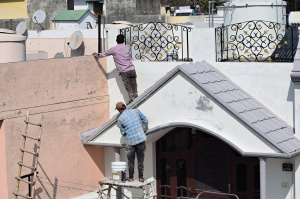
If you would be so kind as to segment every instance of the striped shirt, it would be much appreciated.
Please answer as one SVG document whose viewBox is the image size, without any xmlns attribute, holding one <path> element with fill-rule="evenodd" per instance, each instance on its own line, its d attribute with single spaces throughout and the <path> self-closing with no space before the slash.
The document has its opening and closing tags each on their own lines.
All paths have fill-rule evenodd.
<svg viewBox="0 0 300 199">
<path fill-rule="evenodd" d="M 130 109 L 132 110 L 125 109 L 119 117 L 117 123 L 118 127 L 120 128 L 121 134 L 126 136 L 127 145 L 135 145 L 145 141 L 146 140 L 146 136 L 144 131 L 144 127 L 146 130 L 148 127 L 148 121 L 147 119 L 139 110 L 135 109 Z"/>
<path fill-rule="evenodd" d="M 132 64 L 132 59 L 130 55 L 130 46 L 122 43 L 123 44 L 119 44 L 116 46 L 111 48 L 107 51 L 102 53 L 97 54 L 97 57 L 100 58 L 112 55 L 118 72 L 120 75 L 120 73 L 129 71 L 135 69 L 133 63 Z"/>
</svg>

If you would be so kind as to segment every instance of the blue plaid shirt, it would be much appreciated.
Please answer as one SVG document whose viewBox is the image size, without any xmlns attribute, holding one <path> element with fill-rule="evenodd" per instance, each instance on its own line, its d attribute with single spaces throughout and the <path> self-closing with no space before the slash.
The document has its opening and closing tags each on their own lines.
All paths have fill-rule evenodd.
<svg viewBox="0 0 300 199">
<path fill-rule="evenodd" d="M 145 141 L 146 140 L 146 136 L 144 131 L 144 127 L 146 130 L 148 127 L 148 121 L 147 119 L 139 110 L 135 109 L 130 109 L 132 110 L 125 109 L 119 117 L 117 123 L 118 127 L 120 128 L 121 134 L 126 136 L 127 145 L 135 145 Z"/>
</svg>

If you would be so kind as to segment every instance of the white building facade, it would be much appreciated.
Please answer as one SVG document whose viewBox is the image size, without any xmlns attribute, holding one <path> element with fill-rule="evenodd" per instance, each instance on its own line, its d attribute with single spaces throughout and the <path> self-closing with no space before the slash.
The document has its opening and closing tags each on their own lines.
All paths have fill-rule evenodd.
<svg viewBox="0 0 300 199">
<path fill-rule="evenodd" d="M 242 198 L 299 198 L 298 181 L 299 164 L 298 157 L 300 147 L 297 132 L 296 120 L 299 110 L 293 105 L 296 101 L 296 85 L 291 80 L 290 76 L 294 63 L 267 63 L 215 62 L 214 35 L 214 29 L 207 29 L 195 28 L 191 32 L 190 55 L 194 63 L 166 62 L 146 62 L 134 61 L 137 73 L 139 97 L 127 108 L 137 108 L 149 118 L 149 126 L 145 164 L 145 177 L 149 180 L 153 179 L 157 181 L 157 191 L 160 197 L 166 196 L 171 198 L 184 197 L 194 197 L 206 190 L 235 194 Z M 105 146 L 105 160 L 106 176 L 111 177 L 110 163 L 114 160 L 114 155 L 120 148 L 121 160 L 126 161 L 124 141 L 115 123 L 118 115 L 114 108 L 116 102 L 121 101 L 127 102 L 128 98 L 124 86 L 116 71 L 112 58 L 107 58 L 111 115 L 112 119 L 101 127 L 84 132 L 82 137 L 83 143 L 88 145 Z M 110 47 L 115 46 L 115 36 L 120 32 L 112 30 L 109 34 L 108 41 Z M 123 190 L 128 194 L 133 196 L 137 193 L 132 190 Z M 224 97 L 227 92 L 232 92 L 232 98 Z M 236 90 L 240 94 L 233 94 Z M 217 72 L 216 76 L 211 74 Z"/>
</svg>

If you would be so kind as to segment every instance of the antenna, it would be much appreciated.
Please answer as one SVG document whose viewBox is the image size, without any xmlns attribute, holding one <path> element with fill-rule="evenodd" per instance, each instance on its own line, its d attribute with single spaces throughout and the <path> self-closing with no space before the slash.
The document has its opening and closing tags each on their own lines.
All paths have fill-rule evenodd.
<svg viewBox="0 0 300 199">
<path fill-rule="evenodd" d="M 33 15 L 33 17 L 32 18 L 34 23 L 40 25 L 40 26 L 42 29 L 43 31 L 44 29 L 41 24 L 44 20 L 45 20 L 46 16 L 45 12 L 42 10 L 37 10 Z"/>
<path fill-rule="evenodd" d="M 20 35 L 24 35 L 24 34 L 27 30 L 27 25 L 25 21 L 23 21 L 19 23 L 16 28 L 16 34 Z"/>
<path fill-rule="evenodd" d="M 75 31 L 71 36 L 68 43 L 67 43 L 72 50 L 74 50 L 80 47 L 83 41 L 83 35 L 81 31 Z"/>
</svg>

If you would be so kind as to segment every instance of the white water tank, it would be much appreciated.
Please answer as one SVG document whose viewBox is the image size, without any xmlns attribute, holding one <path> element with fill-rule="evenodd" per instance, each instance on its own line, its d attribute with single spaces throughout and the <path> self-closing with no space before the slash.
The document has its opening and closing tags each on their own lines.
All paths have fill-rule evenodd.
<svg viewBox="0 0 300 199">
<path fill-rule="evenodd" d="M 274 51 L 277 45 L 285 34 L 286 16 L 286 2 L 281 0 L 232 0 L 232 1 L 224 3 L 224 7 L 220 7 L 224 12 L 224 25 L 226 29 L 224 36 L 228 49 L 228 53 L 240 61 L 243 61 L 247 59 L 253 61 L 262 61 L 268 59 Z"/>
<path fill-rule="evenodd" d="M 293 25 L 291 24 L 296 23 L 300 24 L 300 11 L 292 11 L 294 12 L 290 12 L 288 17 L 288 21 L 289 25 Z"/>
<path fill-rule="evenodd" d="M 282 24 L 286 24 L 286 8 L 287 2 L 280 0 L 232 0 L 232 1 L 224 3 L 224 7 L 221 8 L 224 10 L 224 26 L 228 25 L 243 22 L 255 20 L 260 20 L 269 21 Z"/>
<path fill-rule="evenodd" d="M 17 62 L 26 61 L 26 43 L 25 45 L 26 40 L 26 36 L 17 35 L 15 31 L 4 29 L 0 29 L 0 63 Z"/>
</svg>

